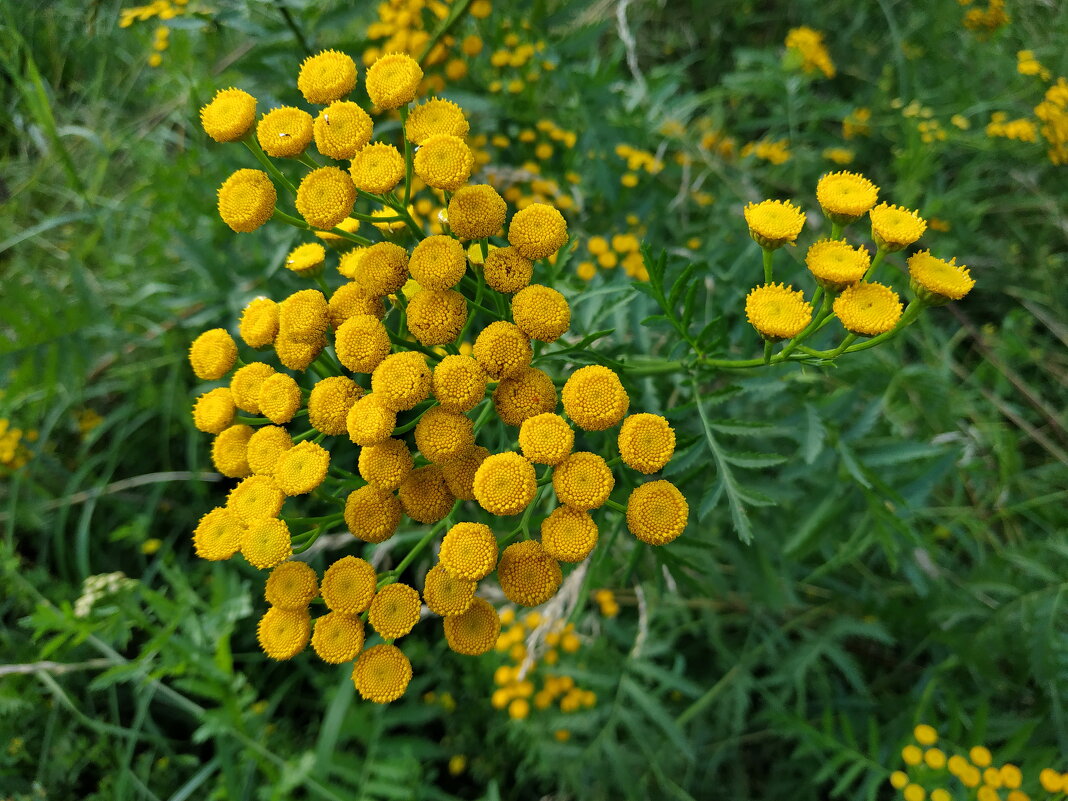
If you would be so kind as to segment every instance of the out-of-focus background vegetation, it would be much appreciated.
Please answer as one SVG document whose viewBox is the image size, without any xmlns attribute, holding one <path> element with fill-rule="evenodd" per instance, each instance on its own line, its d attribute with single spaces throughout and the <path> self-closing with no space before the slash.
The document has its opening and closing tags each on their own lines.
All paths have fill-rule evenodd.
<svg viewBox="0 0 1068 801">
<path fill-rule="evenodd" d="M 929 311 L 904 337 L 826 368 L 797 367 L 704 377 L 700 397 L 683 374 L 636 378 L 627 385 L 645 408 L 669 414 L 681 448 L 671 473 L 691 502 L 691 525 L 666 549 L 619 547 L 594 560 L 593 594 L 553 665 L 539 664 L 533 684 L 558 692 L 551 705 L 514 720 L 493 698 L 508 651 L 468 660 L 447 652 L 438 634 L 417 629 L 405 642 L 416 673 L 405 699 L 383 709 L 356 700 L 348 671 L 307 659 L 271 664 L 255 646 L 262 583 L 253 570 L 195 560 L 189 532 L 223 491 L 188 414 L 195 387 L 185 352 L 200 330 L 232 323 L 252 295 L 301 287 L 280 265 L 296 234 L 270 227 L 238 238 L 215 215 L 215 187 L 250 154 L 206 139 L 196 113 L 217 89 L 238 84 L 267 107 L 294 102 L 296 69 L 306 53 L 332 47 L 354 55 L 425 43 L 446 4 L 257 0 L 34 2 L 0 0 L 0 419 L 0 799 L 538 799 L 886 798 L 916 722 L 937 726 L 947 755 L 981 744 L 1023 770 L 1022 787 L 995 786 L 985 798 L 1060 798 L 1039 781 L 1042 768 L 1068 772 L 1068 513 L 1066 214 L 1068 7 L 1056 2 L 820 3 L 586 2 L 475 0 L 450 32 L 431 87 L 466 108 L 481 170 L 514 204 L 550 198 L 567 214 L 573 244 L 560 282 L 582 330 L 616 329 L 597 344 L 607 358 L 684 355 L 689 345 L 638 285 L 650 278 L 635 245 L 668 251 L 668 273 L 697 288 L 680 325 L 727 356 L 760 353 L 741 301 L 760 276 L 759 251 L 746 234 L 741 205 L 768 197 L 790 198 L 816 213 L 815 180 L 831 169 L 862 171 L 882 188 L 881 198 L 920 210 L 930 223 L 922 245 L 968 265 L 979 284 L 964 302 Z M 913 783 L 977 798 L 942 768 L 910 767 Z M 786 47 L 788 32 L 803 25 L 823 33 L 824 50 Z M 779 253 L 787 280 L 804 284 L 801 247 Z M 570 682 L 586 691 L 578 710 L 561 709 L 560 696 Z"/>
</svg>

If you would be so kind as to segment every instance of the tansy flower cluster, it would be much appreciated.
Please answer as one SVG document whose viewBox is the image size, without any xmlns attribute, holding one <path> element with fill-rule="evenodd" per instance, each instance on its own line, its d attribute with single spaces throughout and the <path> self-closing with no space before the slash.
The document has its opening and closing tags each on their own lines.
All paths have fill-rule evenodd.
<svg viewBox="0 0 1068 801">
<path fill-rule="evenodd" d="M 822 33 L 806 26 L 801 26 L 788 31 L 785 42 L 788 53 L 787 63 L 790 64 L 796 61 L 801 70 L 807 74 L 821 73 L 828 78 L 833 78 L 836 73 L 836 68 L 824 43 Z"/>
<path fill-rule="evenodd" d="M 27 463 L 32 455 L 30 451 L 23 442 L 34 442 L 37 438 L 36 430 L 25 431 L 18 427 L 12 427 L 8 418 L 0 418 L 0 469 L 13 471 L 19 469 Z"/>
<path fill-rule="evenodd" d="M 531 23 L 524 19 L 519 26 L 522 33 L 511 30 L 503 37 L 502 47 L 489 54 L 488 60 L 490 69 L 487 74 L 487 88 L 492 93 L 507 93 L 513 95 L 523 92 L 527 86 L 538 82 L 543 71 L 551 71 L 555 69 L 555 65 L 552 61 L 540 58 L 546 48 L 546 41 L 539 39 L 534 39 L 530 37 Z M 501 27 L 505 30 L 511 28 L 511 20 L 503 20 Z"/>
<path fill-rule="evenodd" d="M 963 26 L 983 38 L 988 38 L 996 31 L 1010 22 L 1010 18 L 1005 9 L 1005 0 L 989 0 L 986 6 L 969 7 L 963 17 Z M 971 6 L 974 0 L 957 0 L 963 6 Z"/>
<path fill-rule="evenodd" d="M 157 19 L 162 22 L 187 14 L 190 10 L 188 6 L 189 0 L 154 0 L 154 2 L 145 5 L 125 8 L 120 11 L 119 28 L 129 28 L 136 22 L 141 22 Z M 162 53 L 169 48 L 171 28 L 165 25 L 158 25 L 153 32 L 152 51 L 148 57 L 148 64 L 152 67 L 159 67 L 162 63 Z"/>
<path fill-rule="evenodd" d="M 611 270 L 621 266 L 627 275 L 639 281 L 649 281 L 649 274 L 640 251 L 640 237 L 645 233 L 641 228 L 635 233 L 616 234 L 610 237 L 597 235 L 590 237 L 585 244 L 588 257 L 578 262 L 576 270 L 579 277 L 587 281 L 592 279 L 599 269 Z"/>
</svg>

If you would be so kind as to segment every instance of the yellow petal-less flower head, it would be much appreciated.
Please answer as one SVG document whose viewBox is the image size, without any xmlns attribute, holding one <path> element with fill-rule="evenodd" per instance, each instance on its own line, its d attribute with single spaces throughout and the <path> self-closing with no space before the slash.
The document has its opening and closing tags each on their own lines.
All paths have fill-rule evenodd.
<svg viewBox="0 0 1068 801">
<path fill-rule="evenodd" d="M 358 615 L 367 610 L 375 593 L 377 577 L 374 568 L 365 560 L 352 556 L 345 556 L 331 564 L 324 573 L 320 588 L 320 593 L 328 609 L 348 615 Z"/>
<path fill-rule="evenodd" d="M 423 289 L 410 298 L 407 313 L 407 322 L 409 330 L 423 346 L 443 345 L 454 342 L 460 334 L 467 319 L 467 303 L 465 297 L 459 292 L 452 290 L 439 291 Z"/>
<path fill-rule="evenodd" d="M 577 425 L 587 431 L 603 431 L 619 423 L 626 414 L 629 407 L 629 397 L 617 374 L 608 368 L 600 365 L 590 365 L 576 370 L 568 379 L 562 391 L 562 400 L 565 413 Z"/>
<path fill-rule="evenodd" d="M 918 213 L 895 205 L 890 205 L 884 202 L 873 208 L 869 212 L 872 228 L 872 237 L 878 247 L 889 252 L 895 252 L 901 250 L 917 241 L 926 229 L 927 223 Z"/>
<path fill-rule="evenodd" d="M 217 142 L 233 142 L 241 140 L 254 125 L 257 101 L 253 96 L 239 89 L 231 87 L 217 92 L 213 99 L 200 110 L 201 124 L 206 133 Z"/>
<path fill-rule="evenodd" d="M 285 263 L 286 268 L 303 277 L 313 277 L 321 272 L 326 256 L 325 250 L 321 244 L 315 243 L 306 243 L 296 247 L 287 255 Z"/>
<path fill-rule="evenodd" d="M 984 768 L 992 764 L 992 755 L 988 748 L 980 745 L 972 747 L 969 752 L 969 758 L 974 765 L 980 768 Z"/>
<path fill-rule="evenodd" d="M 492 650 L 500 634 L 501 625 L 497 612 L 491 604 L 482 598 L 474 598 L 468 608 L 460 614 L 446 616 L 443 624 L 446 640 L 450 649 L 457 653 L 474 656 L 482 655 Z"/>
<path fill-rule="evenodd" d="M 270 569 L 289 559 L 292 555 L 290 532 L 285 522 L 276 518 L 254 518 L 242 533 L 240 550 L 248 563 L 259 569 Z"/>
<path fill-rule="evenodd" d="M 239 332 L 242 339 L 251 347 L 259 349 L 267 346 L 273 343 L 278 334 L 279 306 L 276 302 L 265 297 L 258 297 L 249 302 L 243 311 L 239 324 Z"/>
<path fill-rule="evenodd" d="M 232 396 L 228 388 L 222 387 L 211 390 L 199 396 L 195 402 L 192 413 L 195 427 L 202 432 L 213 434 L 220 433 L 232 424 L 236 411 Z"/>
<path fill-rule="evenodd" d="M 208 381 L 219 379 L 231 370 L 237 358 L 237 347 L 230 333 L 220 327 L 203 332 L 192 342 L 189 352 L 189 361 L 197 378 Z"/>
<path fill-rule="evenodd" d="M 347 320 L 358 314 L 366 314 L 381 320 L 385 314 L 384 304 L 382 298 L 368 293 L 364 288 L 354 281 L 350 281 L 337 288 L 328 301 L 330 324 L 336 330 Z"/>
<path fill-rule="evenodd" d="M 424 457 L 430 461 L 438 464 L 467 453 L 474 447 L 473 422 L 462 413 L 445 410 L 440 405 L 429 409 L 420 418 L 414 433 L 416 447 Z"/>
<path fill-rule="evenodd" d="M 241 520 L 230 510 L 222 507 L 213 509 L 202 517 L 194 531 L 193 538 L 194 548 L 198 557 L 208 560 L 217 561 L 229 559 L 240 549 L 241 537 L 245 527 Z"/>
<path fill-rule="evenodd" d="M 445 134 L 438 134 L 428 137 L 416 151 L 413 163 L 415 173 L 427 186 L 446 191 L 456 191 L 466 183 L 471 174 L 474 164 L 474 156 L 470 148 L 462 138 Z"/>
<path fill-rule="evenodd" d="M 554 490 L 560 502 L 583 511 L 601 507 L 608 498 L 615 485 L 615 481 L 610 468 L 601 456 L 588 452 L 574 452 L 553 468 L 552 482 Z"/>
<path fill-rule="evenodd" d="M 309 224 L 315 228 L 330 230 L 349 217 L 355 204 L 356 189 L 349 174 L 339 168 L 327 166 L 316 169 L 307 174 L 299 185 L 295 204 L 298 211 Z"/>
<path fill-rule="evenodd" d="M 922 749 L 913 744 L 908 744 L 903 748 L 901 753 L 902 759 L 907 765 L 916 766 L 922 763 Z"/>
<path fill-rule="evenodd" d="M 479 184 L 461 187 L 452 197 L 448 206 L 448 221 L 453 232 L 459 239 L 467 241 L 486 238 L 496 235 L 504 225 L 507 213 L 507 203 L 491 185 Z"/>
<path fill-rule="evenodd" d="M 925 801 L 926 795 L 925 789 L 920 785 L 913 783 L 909 783 L 902 789 L 902 796 L 905 801 Z M 982 798 L 983 794 L 979 794 L 980 801 L 990 801 Z"/>
<path fill-rule="evenodd" d="M 920 745 L 927 746 L 933 746 L 938 740 L 938 735 L 936 730 L 928 724 L 918 724 L 913 731 L 913 736 Z"/>
<path fill-rule="evenodd" d="M 279 158 L 295 158 L 305 150 L 313 139 L 313 118 L 305 111 L 292 107 L 281 107 L 265 113 L 257 126 L 257 136 L 260 146 L 267 155 Z"/>
<path fill-rule="evenodd" d="M 268 603 L 283 610 L 295 610 L 306 609 L 310 603 L 319 593 L 317 573 L 307 563 L 298 561 L 286 561 L 274 568 L 266 581 L 265 590 L 265 597 Z"/>
<path fill-rule="evenodd" d="M 1061 775 L 1057 770 L 1047 767 L 1040 771 L 1039 777 L 1039 781 L 1043 789 L 1050 794 L 1060 792 L 1065 789 L 1065 783 Z"/>
<path fill-rule="evenodd" d="M 319 486 L 325 478 L 329 466 L 330 452 L 309 440 L 299 443 L 284 453 L 275 465 L 274 477 L 277 484 L 287 495 L 291 496 L 309 493 Z"/>
<path fill-rule="evenodd" d="M 383 296 L 399 291 L 408 280 L 408 253 L 404 248 L 390 242 L 380 242 L 363 250 L 354 279 L 368 294 L 375 296 Z"/>
<path fill-rule="evenodd" d="M 940 305 L 952 300 L 959 300 L 969 293 L 975 284 L 967 267 L 955 264 L 955 259 L 947 261 L 934 257 L 929 250 L 915 253 L 908 260 L 911 287 L 922 300 L 932 305 Z"/>
<path fill-rule="evenodd" d="M 394 583 L 383 587 L 375 596 L 370 605 L 368 621 L 375 631 L 386 640 L 392 640 L 407 635 L 418 621 L 422 605 L 419 594 L 413 587 L 400 583 Z"/>
<path fill-rule="evenodd" d="M 440 467 L 447 486 L 452 495 L 461 500 L 475 500 L 474 489 L 474 476 L 484 460 L 489 456 L 489 452 L 486 448 L 476 445 L 471 451 L 446 461 Z"/>
<path fill-rule="evenodd" d="M 285 501 L 285 496 L 270 476 L 262 475 L 253 475 L 244 479 L 229 493 L 226 506 L 230 510 L 247 525 L 260 518 L 277 517 Z"/>
<path fill-rule="evenodd" d="M 401 518 L 402 508 L 400 501 L 388 490 L 372 484 L 368 484 L 350 493 L 346 501 L 344 513 L 346 524 L 353 535 L 364 542 L 379 543 L 389 539 L 395 532 Z"/>
<path fill-rule="evenodd" d="M 815 278 L 818 284 L 826 290 L 838 293 L 845 287 L 861 281 L 870 266 L 871 259 L 868 250 L 863 247 L 852 248 L 846 241 L 825 239 L 815 242 L 810 246 L 806 255 L 806 265 Z"/>
<path fill-rule="evenodd" d="M 469 124 L 461 108 L 453 102 L 440 98 L 434 98 L 412 108 L 405 124 L 405 134 L 407 139 L 415 145 L 421 145 L 430 137 L 436 135 L 449 135 L 461 138 L 468 136 Z"/>
<path fill-rule="evenodd" d="M 311 641 L 312 648 L 323 661 L 329 664 L 340 664 L 354 660 L 362 649 L 365 641 L 364 627 L 362 621 L 357 617 L 337 612 L 330 612 L 315 620 Z"/>
<path fill-rule="evenodd" d="M 251 470 L 247 458 L 247 449 L 249 441 L 254 432 L 250 426 L 238 424 L 226 428 L 215 437 L 212 444 L 211 458 L 214 465 L 219 472 L 230 478 L 243 478 L 251 474 Z"/>
<path fill-rule="evenodd" d="M 306 608 L 298 610 L 285 610 L 275 607 L 268 609 L 259 622 L 257 629 L 258 641 L 265 654 L 272 659 L 279 661 L 291 659 L 304 650 L 310 638 L 310 616 Z"/>
<path fill-rule="evenodd" d="M 560 416 L 551 412 L 546 412 L 526 418 L 521 425 L 518 440 L 524 457 L 536 464 L 557 465 L 570 455 L 574 444 L 574 432 L 566 421 Z"/>
<path fill-rule="evenodd" d="M 241 169 L 233 173 L 218 189 L 218 211 L 222 220 L 235 232 L 244 233 L 252 232 L 264 224 L 273 215 L 277 198 L 277 192 L 268 175 L 262 171 L 250 169 Z"/>
<path fill-rule="evenodd" d="M 494 406 L 502 422 L 511 426 L 520 426 L 529 418 L 539 414 L 555 411 L 557 403 L 557 391 L 550 376 L 537 368 L 526 367 L 510 377 L 501 379 L 493 393 Z"/>
<path fill-rule="evenodd" d="M 372 391 L 382 404 L 396 411 L 403 411 L 411 409 L 429 396 L 432 376 L 424 355 L 416 351 L 406 351 L 388 356 L 376 367 L 372 374 Z"/>
<path fill-rule="evenodd" d="M 845 289 L 834 301 L 833 310 L 847 331 L 856 335 L 873 336 L 892 330 L 896 325 L 902 314 L 902 304 L 897 294 L 890 288 L 878 283 L 859 283 Z"/>
<path fill-rule="evenodd" d="M 473 357 L 453 354 L 445 357 L 434 367 L 432 379 L 432 389 L 434 396 L 442 407 L 451 411 L 462 412 L 470 411 L 484 398 L 488 378 L 479 363 Z"/>
<path fill-rule="evenodd" d="M 531 339 L 548 343 L 554 341 L 567 331 L 570 325 L 570 305 L 560 292 L 552 288 L 536 284 L 531 284 L 517 292 L 513 297 L 511 305 L 514 323 Z"/>
<path fill-rule="evenodd" d="M 750 236 L 765 249 L 775 249 L 795 242 L 805 223 L 805 214 L 790 201 L 766 200 L 759 203 L 749 203 L 744 210 L 744 216 L 749 229 Z"/>
<path fill-rule="evenodd" d="M 486 258 L 483 270 L 485 279 L 488 285 L 496 291 L 508 294 L 517 292 L 530 283 L 533 272 L 533 262 L 513 247 L 493 249 Z"/>
<path fill-rule="evenodd" d="M 281 364 L 291 370 L 304 371 L 317 358 L 327 343 L 325 337 L 320 338 L 317 342 L 307 342 L 294 339 L 280 334 L 274 344 L 276 354 Z"/>
<path fill-rule="evenodd" d="M 263 362 L 251 362 L 235 371 L 231 379 L 230 388 L 234 403 L 237 408 L 254 415 L 261 413 L 258 401 L 263 382 L 277 371 Z"/>
<path fill-rule="evenodd" d="M 538 542 L 531 540 L 512 543 L 503 551 L 497 570 L 499 583 L 502 591 L 509 600 L 520 606 L 538 606 L 555 596 L 562 582 L 562 573 L 558 561 L 549 555 Z"/>
<path fill-rule="evenodd" d="M 441 565 L 437 564 L 427 572 L 424 585 L 423 598 L 430 611 L 444 617 L 461 614 L 471 606 L 477 586 L 476 581 L 453 577 Z"/>
<path fill-rule="evenodd" d="M 325 105 L 345 97 L 355 88 L 357 75 L 356 65 L 352 58 L 345 54 L 334 50 L 326 50 L 303 60 L 298 77 L 297 86 L 307 102 L 318 105 Z"/>
<path fill-rule="evenodd" d="M 314 289 L 305 289 L 297 292 L 284 299 L 279 305 L 279 336 L 288 340 L 311 344 L 321 341 L 328 328 L 329 311 L 327 302 L 321 291 Z"/>
<path fill-rule="evenodd" d="M 533 499 L 536 492 L 536 480 L 534 466 L 519 454 L 511 452 L 493 454 L 486 458 L 476 472 L 473 487 L 476 501 L 487 511 L 494 515 L 507 516 L 518 514 L 524 510 Z"/>
<path fill-rule="evenodd" d="M 642 413 L 628 416 L 622 424 L 618 438 L 618 447 L 624 464 L 644 474 L 650 474 L 661 470 L 671 458 L 674 452 L 676 441 L 674 430 L 664 417 L 647 413 Z"/>
<path fill-rule="evenodd" d="M 801 332 L 811 321 L 813 310 L 811 304 L 805 301 L 803 292 L 779 283 L 756 286 L 747 296 L 745 307 L 747 319 L 766 341 L 775 341 L 792 338 Z"/>
<path fill-rule="evenodd" d="M 277 373 L 264 380 L 261 386 L 258 400 L 262 414 L 276 424 L 283 424 L 289 422 L 300 408 L 301 400 L 300 388 L 292 377 L 284 373 Z"/>
<path fill-rule="evenodd" d="M 396 109 L 412 101 L 415 97 L 423 77 L 423 73 L 418 63 L 408 55 L 403 53 L 389 53 L 377 59 L 369 68 L 365 80 L 368 96 L 375 106 L 383 110 Z"/>
<path fill-rule="evenodd" d="M 924 760 L 927 766 L 935 770 L 941 770 L 945 768 L 947 760 L 945 753 L 940 748 L 928 748 L 924 753 Z M 1005 768 L 1010 766 L 1003 766 L 1002 771 L 1004 772 Z"/>
<path fill-rule="evenodd" d="M 455 499 L 448 487 L 441 469 L 438 465 L 431 464 L 415 469 L 405 478 L 398 490 L 398 496 L 406 515 L 414 521 L 426 524 L 434 523 L 444 518 L 451 510 Z"/>
<path fill-rule="evenodd" d="M 388 333 L 381 321 L 376 317 L 366 314 L 356 314 L 344 321 L 337 330 L 335 336 L 335 351 L 340 362 L 348 369 L 356 373 L 372 373 L 388 355 L 391 347 Z"/>
<path fill-rule="evenodd" d="M 498 380 L 516 375 L 529 366 L 534 354 L 529 339 L 515 324 L 504 321 L 496 321 L 491 323 L 479 333 L 473 347 L 473 355 L 485 372 L 492 378 Z"/>
<path fill-rule="evenodd" d="M 596 546 L 598 539 L 598 527 L 588 512 L 564 505 L 556 508 L 541 524 L 542 546 L 546 553 L 558 561 L 571 563 L 580 562 L 587 558 Z"/>
<path fill-rule="evenodd" d="M 378 195 L 383 195 L 395 188 L 405 176 L 405 160 L 395 146 L 386 143 L 376 142 L 361 149 L 352 159 L 350 171 L 355 186 L 362 191 Z M 391 211 L 390 216 L 396 216 Z"/>
<path fill-rule="evenodd" d="M 628 499 L 626 516 L 628 529 L 637 538 L 649 545 L 664 545 L 676 539 L 686 527 L 689 509 L 687 502 L 680 491 L 671 483 L 665 480 L 656 480 L 641 485 L 632 492 Z"/>
<path fill-rule="evenodd" d="M 514 214 L 508 228 L 508 242 L 522 256 L 532 261 L 550 257 L 568 242 L 567 224 L 561 213 L 553 206 L 543 203 L 533 203 Z"/>
<path fill-rule="evenodd" d="M 900 771 L 894 771 L 891 775 L 889 781 L 894 788 L 899 790 L 904 788 L 909 783 L 909 779 L 907 773 Z"/>
<path fill-rule="evenodd" d="M 363 699 L 377 703 L 387 703 L 397 700 L 405 693 L 412 676 L 411 662 L 395 645 L 380 644 L 367 649 L 361 653 L 354 666 L 352 677 L 355 687 Z"/>
<path fill-rule="evenodd" d="M 390 438 L 376 444 L 362 448 L 359 456 L 358 467 L 360 475 L 370 484 L 387 491 L 396 490 L 415 466 L 410 452 L 403 440 Z"/>
<path fill-rule="evenodd" d="M 388 439 L 396 426 L 396 412 L 383 404 L 377 395 L 367 394 L 355 403 L 351 409 L 346 421 L 347 431 L 352 442 L 361 446 L 373 445 Z"/>
<path fill-rule="evenodd" d="M 461 522 L 452 526 L 443 539 L 439 553 L 439 563 L 452 577 L 476 582 L 487 576 L 496 567 L 498 555 L 498 547 L 496 539 L 489 527 L 481 523 Z"/>
<path fill-rule="evenodd" d="M 435 235 L 426 238 L 417 244 L 413 250 L 408 265 L 411 275 L 425 290 L 445 290 L 454 287 L 462 278 L 466 270 L 466 256 L 462 245 L 454 238 L 443 235 Z"/>
<path fill-rule="evenodd" d="M 858 173 L 840 171 L 823 175 L 817 184 L 816 192 L 817 200 L 828 219 L 840 225 L 846 225 L 858 219 L 872 209 L 877 201 L 879 189 L 874 183 Z"/>
<path fill-rule="evenodd" d="M 336 101 L 320 112 L 315 119 L 313 129 L 314 138 L 318 151 L 325 156 L 335 159 L 351 159 L 370 142 L 373 130 L 373 124 L 369 115 L 358 105 L 350 101 Z"/>
</svg>

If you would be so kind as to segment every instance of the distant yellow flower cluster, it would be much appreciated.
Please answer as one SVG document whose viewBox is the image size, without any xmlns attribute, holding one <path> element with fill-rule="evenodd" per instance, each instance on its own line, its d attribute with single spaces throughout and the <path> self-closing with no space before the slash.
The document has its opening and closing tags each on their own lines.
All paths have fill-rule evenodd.
<svg viewBox="0 0 1068 801">
<path fill-rule="evenodd" d="M 120 11 L 119 28 L 129 28 L 136 22 L 142 22 L 157 18 L 162 22 L 181 16 L 189 12 L 188 6 L 189 0 L 154 0 L 154 2 L 140 6 L 125 8 Z M 153 36 L 152 52 L 147 59 L 150 67 L 159 67 L 162 63 L 162 53 L 169 48 L 171 30 L 168 26 L 160 25 L 155 30 Z"/>
<path fill-rule="evenodd" d="M 741 150 L 741 156 L 746 157 L 751 155 L 775 165 L 785 164 L 791 157 L 788 140 L 784 138 L 777 140 L 764 139 L 759 141 L 747 143 Z"/>
<path fill-rule="evenodd" d="M 649 277 L 640 249 L 640 233 L 615 234 L 613 237 L 593 236 L 585 243 L 589 258 L 579 262 L 576 269 L 580 279 L 591 280 L 596 274 L 598 268 L 609 270 L 622 266 L 627 275 L 640 281 L 648 281 Z"/>
<path fill-rule="evenodd" d="M 863 136 L 869 136 L 871 132 L 871 121 L 872 113 L 869 107 L 860 107 L 850 112 L 842 121 L 842 131 L 843 137 L 847 140 Z"/>
<path fill-rule="evenodd" d="M 788 31 L 785 41 L 786 48 L 800 60 L 800 67 L 803 72 L 811 74 L 819 72 L 828 78 L 833 78 L 836 73 L 836 68 L 825 45 L 822 33 L 806 26 L 801 26 Z"/>
<path fill-rule="evenodd" d="M 997 137 L 1026 142 L 1037 142 L 1038 132 L 1037 127 L 1033 121 L 1027 118 L 1021 118 L 1010 121 L 1006 112 L 994 112 L 991 116 L 991 120 L 984 130 L 989 137 Z"/>
<path fill-rule="evenodd" d="M 1005 0 L 988 0 L 988 5 L 970 8 L 966 11 L 963 20 L 964 27 L 986 38 L 1009 23 L 1011 19 L 1005 9 Z M 958 0 L 961 6 L 971 6 L 973 0 Z"/>
<path fill-rule="evenodd" d="M 615 155 L 626 162 L 627 170 L 621 177 L 620 182 L 624 187 L 633 188 L 637 186 L 640 180 L 639 173 L 644 172 L 650 175 L 658 175 L 664 168 L 663 162 L 652 152 L 621 143 L 614 148 Z"/>
<path fill-rule="evenodd" d="M 0 467 L 9 470 L 17 470 L 26 464 L 31 457 L 31 453 L 22 442 L 34 442 L 37 438 L 36 430 L 27 431 L 10 425 L 10 420 L 6 418 L 0 418 Z"/>
<path fill-rule="evenodd" d="M 543 71 L 551 71 L 555 69 L 555 64 L 548 60 L 537 61 L 538 57 L 545 51 L 546 43 L 543 39 L 533 39 L 530 35 L 530 22 L 524 21 L 521 25 L 522 34 L 512 30 L 504 36 L 503 47 L 490 54 L 489 59 L 493 77 L 487 85 L 488 90 L 495 94 L 503 92 L 513 95 L 519 94 L 530 85 L 538 82 Z M 505 29 L 510 28 L 510 21 L 505 21 Z"/>
</svg>

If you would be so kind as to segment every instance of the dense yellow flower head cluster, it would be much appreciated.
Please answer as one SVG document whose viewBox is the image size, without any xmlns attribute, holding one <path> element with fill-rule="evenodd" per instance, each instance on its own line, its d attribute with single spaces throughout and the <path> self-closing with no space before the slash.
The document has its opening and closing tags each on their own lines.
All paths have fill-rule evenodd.
<svg viewBox="0 0 1068 801">
<path fill-rule="evenodd" d="M 833 78 L 836 73 L 836 68 L 824 43 L 822 33 L 806 26 L 801 26 L 788 31 L 785 41 L 786 48 L 799 60 L 801 70 L 806 73 L 821 73 L 828 78 Z"/>
</svg>

